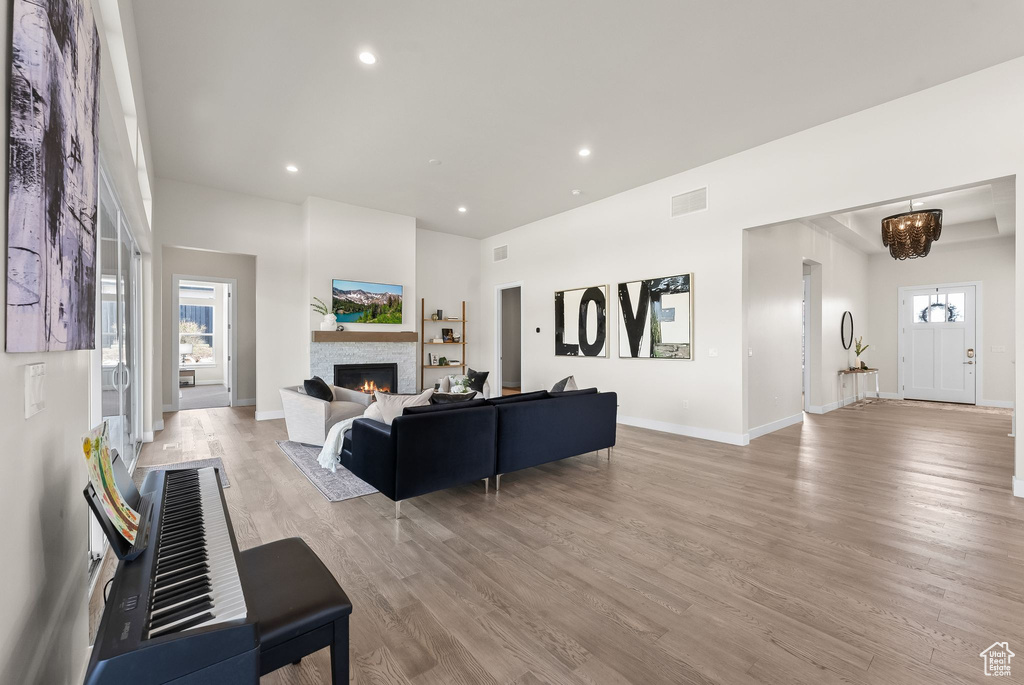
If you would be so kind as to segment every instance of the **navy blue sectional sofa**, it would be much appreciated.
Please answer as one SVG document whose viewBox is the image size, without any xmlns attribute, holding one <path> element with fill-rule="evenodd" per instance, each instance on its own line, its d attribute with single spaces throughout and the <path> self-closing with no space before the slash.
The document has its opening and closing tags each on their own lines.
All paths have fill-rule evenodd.
<svg viewBox="0 0 1024 685">
<path fill-rule="evenodd" d="M 538 392 L 486 400 L 408 408 L 389 425 L 368 419 L 356 419 L 341 453 L 341 464 L 396 502 L 396 519 L 400 514 L 400 502 L 408 498 L 470 482 L 504 474 L 561 459 L 615 446 L 617 395 L 589 389 L 559 393 Z"/>
</svg>

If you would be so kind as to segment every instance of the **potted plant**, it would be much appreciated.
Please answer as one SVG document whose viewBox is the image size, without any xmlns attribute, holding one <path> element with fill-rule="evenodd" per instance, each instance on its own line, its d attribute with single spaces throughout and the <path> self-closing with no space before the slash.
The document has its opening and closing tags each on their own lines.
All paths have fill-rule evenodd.
<svg viewBox="0 0 1024 685">
<path fill-rule="evenodd" d="M 863 335 L 855 340 L 855 347 L 856 361 L 855 368 L 860 369 L 861 367 L 861 362 L 860 358 L 861 354 L 869 348 L 869 345 L 863 345 Z"/>
<path fill-rule="evenodd" d="M 334 313 L 331 312 L 329 307 L 319 297 L 313 297 L 314 302 L 310 306 L 315 312 L 324 316 L 319 327 L 321 331 L 332 331 L 336 330 L 337 324 L 337 319 Z"/>
</svg>

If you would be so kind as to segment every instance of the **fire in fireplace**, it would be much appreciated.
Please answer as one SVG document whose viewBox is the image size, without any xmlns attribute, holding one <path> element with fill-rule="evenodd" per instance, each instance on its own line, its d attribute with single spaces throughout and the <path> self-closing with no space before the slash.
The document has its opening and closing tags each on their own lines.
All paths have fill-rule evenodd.
<svg viewBox="0 0 1024 685">
<path fill-rule="evenodd" d="M 397 363 L 383 363 L 381 364 L 339 364 L 334 366 L 334 385 L 371 394 L 375 391 L 388 392 L 397 392 Z"/>
</svg>

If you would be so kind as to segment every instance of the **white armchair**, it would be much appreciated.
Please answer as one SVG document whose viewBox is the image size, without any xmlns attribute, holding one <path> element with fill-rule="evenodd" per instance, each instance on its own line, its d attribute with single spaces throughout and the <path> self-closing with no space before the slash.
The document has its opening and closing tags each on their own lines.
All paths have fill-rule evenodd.
<svg viewBox="0 0 1024 685">
<path fill-rule="evenodd" d="M 302 385 L 283 388 L 280 391 L 289 440 L 311 445 L 322 446 L 331 427 L 342 420 L 361 415 L 370 404 L 372 395 L 331 385 L 334 395 L 334 401 L 328 402 L 306 394 Z"/>
</svg>

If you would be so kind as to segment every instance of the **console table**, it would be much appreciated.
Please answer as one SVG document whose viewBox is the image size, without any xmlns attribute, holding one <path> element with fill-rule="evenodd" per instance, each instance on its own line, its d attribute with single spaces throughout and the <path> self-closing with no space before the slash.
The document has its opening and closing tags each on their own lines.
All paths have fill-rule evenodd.
<svg viewBox="0 0 1024 685">
<path fill-rule="evenodd" d="M 846 406 L 845 385 L 846 377 L 850 375 L 854 375 L 855 387 L 855 402 L 859 397 L 859 382 L 860 376 L 864 375 L 873 374 L 875 381 L 875 392 L 877 397 L 879 393 L 878 369 L 843 369 L 838 371 L 838 375 L 840 382 L 842 395 L 840 400 L 842 408 Z"/>
<path fill-rule="evenodd" d="M 179 387 L 182 387 L 187 384 L 184 382 L 188 379 L 191 379 L 191 386 L 196 386 L 196 375 L 194 369 L 179 369 Z"/>
</svg>

